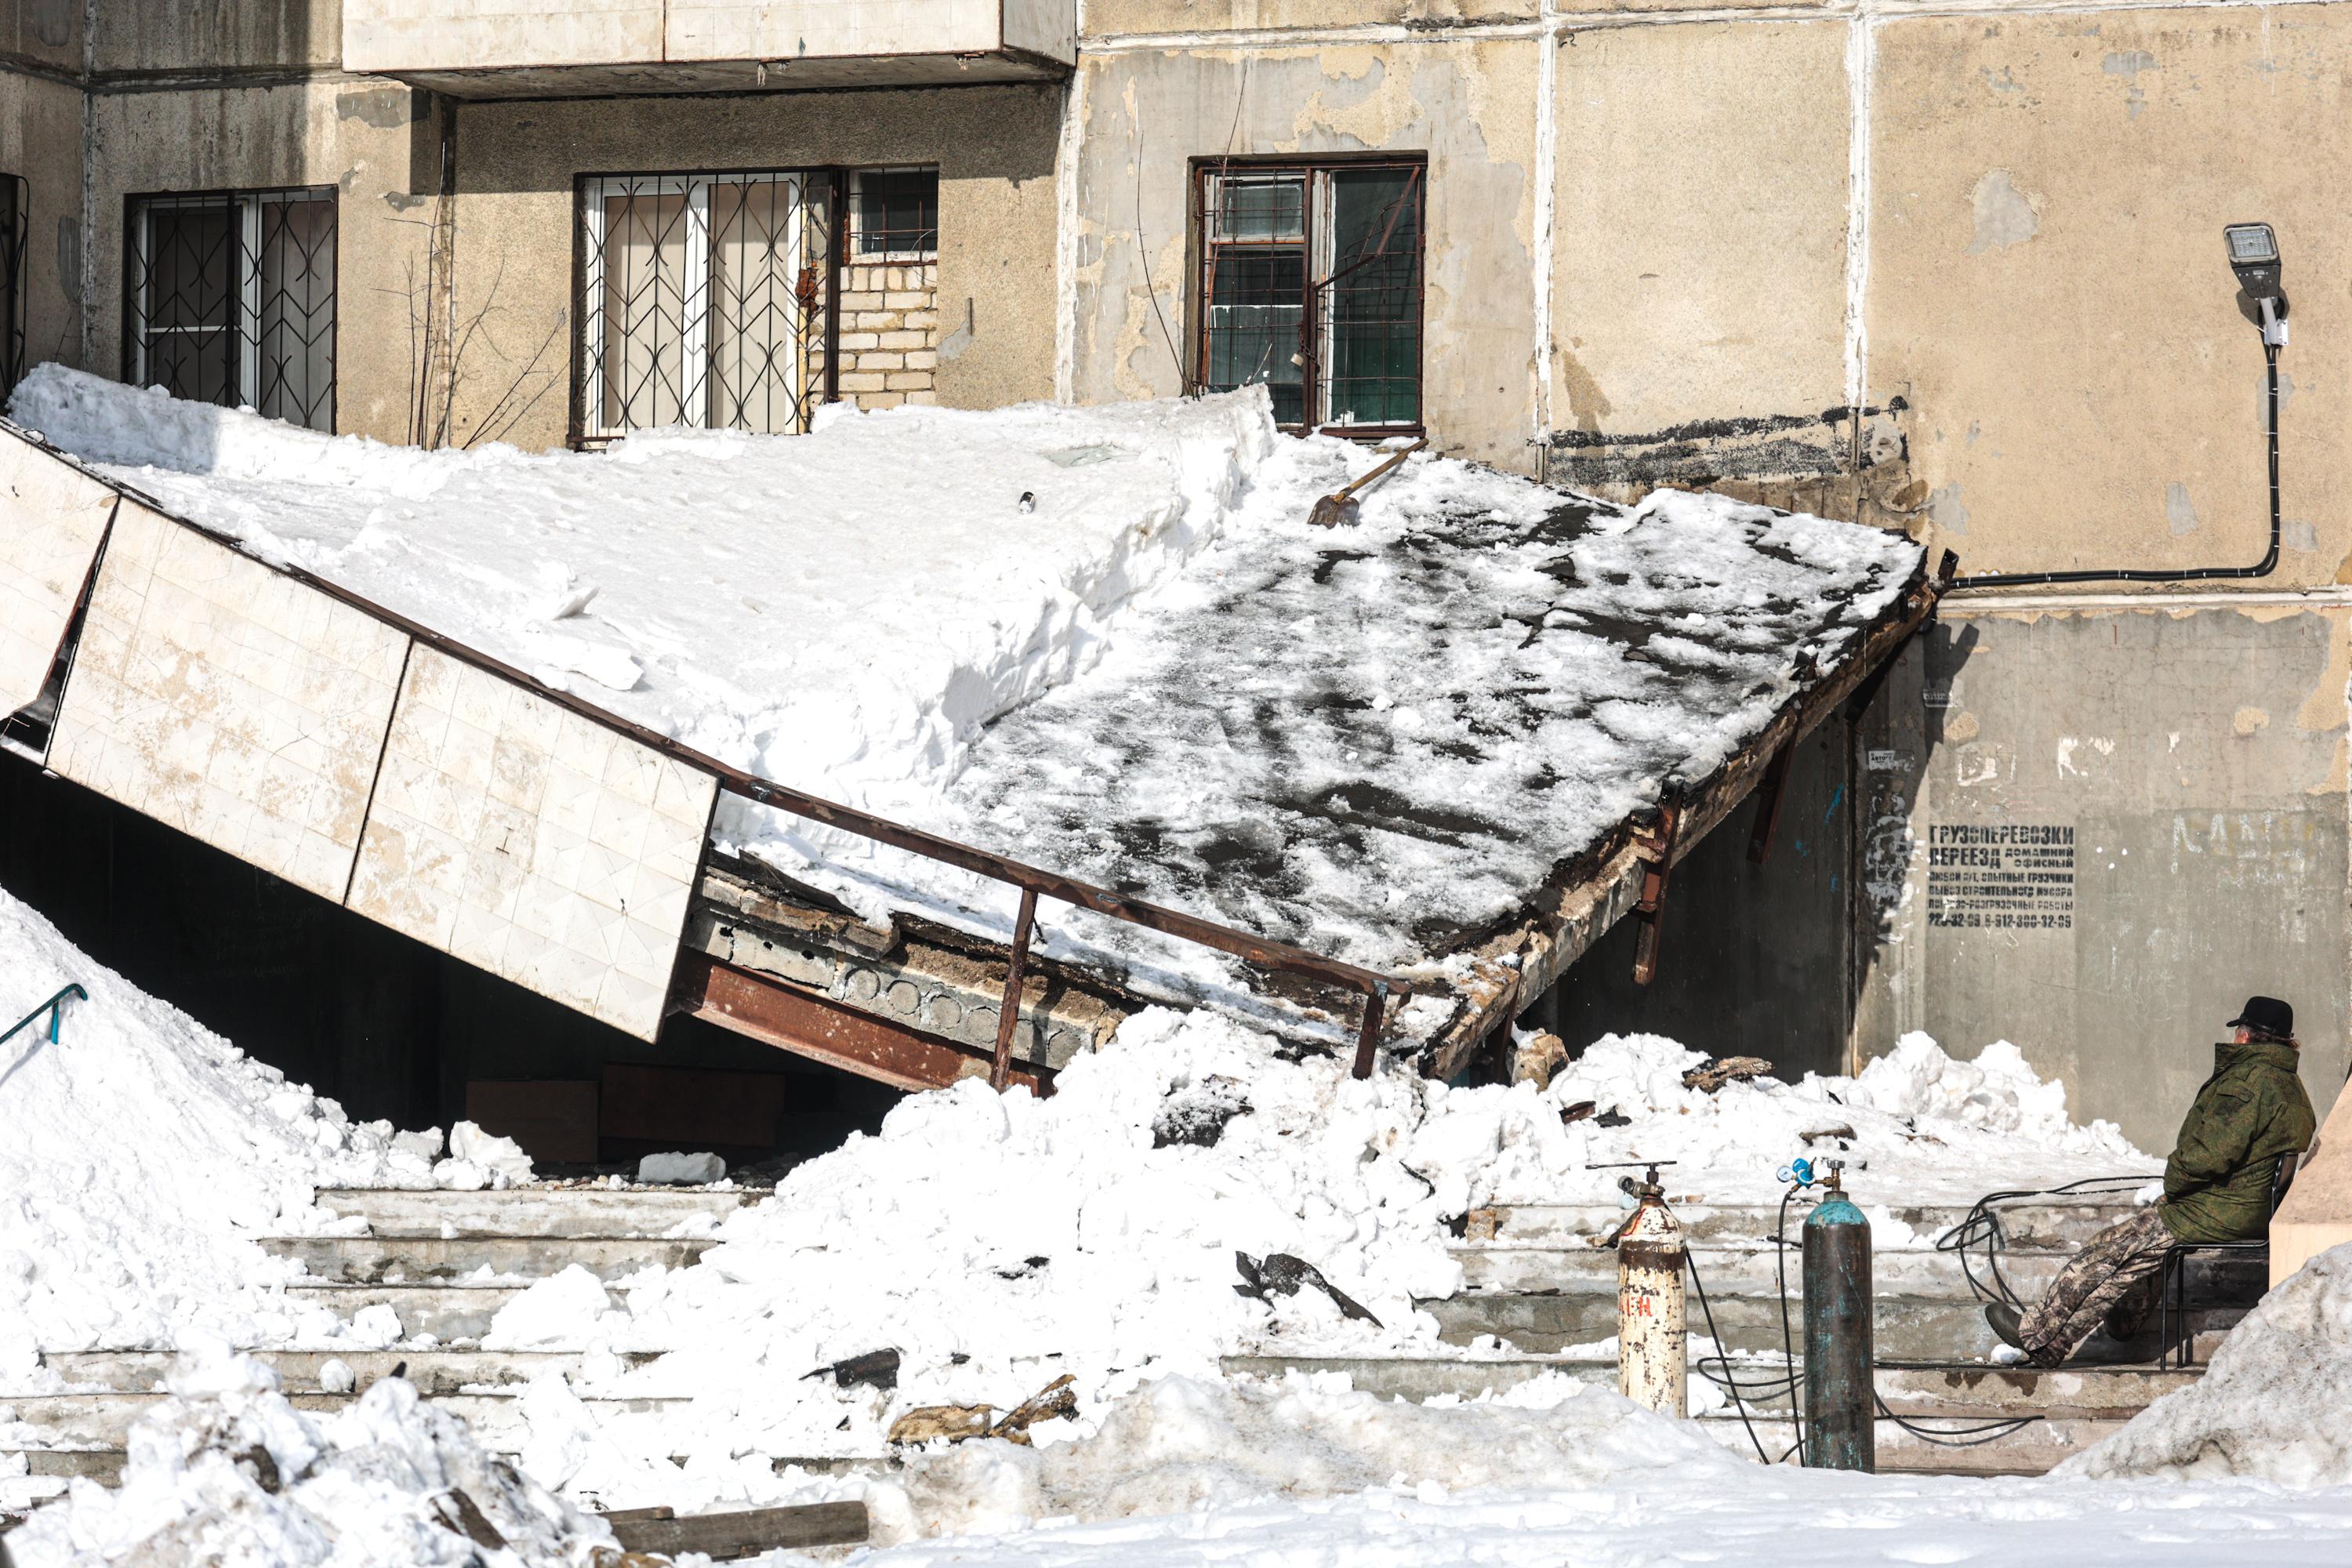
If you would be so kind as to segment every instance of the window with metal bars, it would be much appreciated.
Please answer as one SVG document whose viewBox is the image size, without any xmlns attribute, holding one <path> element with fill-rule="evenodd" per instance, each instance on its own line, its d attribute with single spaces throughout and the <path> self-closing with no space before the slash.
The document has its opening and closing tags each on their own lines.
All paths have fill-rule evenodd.
<svg viewBox="0 0 2352 1568">
<path fill-rule="evenodd" d="M 1200 268 L 1196 384 L 1213 392 L 1261 383 L 1269 388 L 1277 419 L 1286 426 L 1373 434 L 1421 426 L 1422 248 L 1425 163 L 1403 161 L 1243 165 L 1222 161 L 1196 163 Z"/>
<path fill-rule="evenodd" d="M 803 431 L 824 394 L 824 332 L 830 292 L 829 215 L 835 199 L 834 175 L 820 172 L 774 171 L 729 174 L 595 176 L 582 183 L 582 345 L 577 429 L 589 439 L 677 425 L 778 434 Z"/>
<path fill-rule="evenodd" d="M 125 342 L 126 378 L 140 385 L 161 385 L 176 396 L 236 406 L 322 431 L 334 430 L 337 204 L 334 187 L 136 196 L 130 199 Z"/>
<path fill-rule="evenodd" d="M 938 242 L 939 177 L 936 168 L 859 170 L 853 177 L 854 261 L 924 261 L 935 257 Z"/>
<path fill-rule="evenodd" d="M 0 334 L 5 334 L 5 342 L 0 342 L 0 401 L 12 392 L 26 372 L 25 272 L 29 229 L 28 186 L 23 176 L 0 174 Z"/>
</svg>

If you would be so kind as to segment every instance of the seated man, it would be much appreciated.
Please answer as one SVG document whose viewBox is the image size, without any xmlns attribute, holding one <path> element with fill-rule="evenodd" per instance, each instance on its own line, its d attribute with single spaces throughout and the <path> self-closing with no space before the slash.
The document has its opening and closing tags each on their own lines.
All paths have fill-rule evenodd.
<svg viewBox="0 0 2352 1568">
<path fill-rule="evenodd" d="M 2315 1112 L 2299 1079 L 2292 1007 L 2277 998 L 2253 996 L 2234 1021 L 2235 1043 L 2216 1045 L 2214 1070 L 2195 1096 L 2166 1167 L 2163 1201 L 2100 1231 L 2064 1268 L 2039 1304 L 2023 1313 L 2001 1302 L 1987 1306 L 1986 1318 L 2000 1339 L 2042 1366 L 2056 1366 L 2114 1312 L 2120 1323 L 2144 1318 L 2165 1251 L 2178 1241 L 2211 1242 L 2260 1238 L 2268 1226 L 2272 1189 L 2280 1156 L 2307 1151 L 2315 1131 Z"/>
</svg>

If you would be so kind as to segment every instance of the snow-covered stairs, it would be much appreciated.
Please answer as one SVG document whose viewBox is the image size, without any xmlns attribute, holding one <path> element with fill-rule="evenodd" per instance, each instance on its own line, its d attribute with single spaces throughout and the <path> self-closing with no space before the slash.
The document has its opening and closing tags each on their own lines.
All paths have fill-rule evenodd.
<svg viewBox="0 0 2352 1568">
<path fill-rule="evenodd" d="M 2051 1372 L 1989 1364 L 1996 1345 L 1957 1255 L 1934 1250 L 1932 1241 L 1966 1217 L 1963 1206 L 1901 1205 L 1871 1213 L 1884 1240 L 1874 1257 L 1880 1395 L 1895 1414 L 1940 1431 L 2019 1415 L 2032 1422 L 1969 1448 L 1932 1446 L 1889 1419 L 1880 1422 L 1880 1459 L 1884 1468 L 2036 1472 L 2112 1431 L 2154 1399 L 2195 1379 L 2197 1370 L 2161 1372 L 2131 1357 L 2153 1352 L 2094 1338 L 2076 1364 Z M 1549 1372 L 1613 1384 L 1614 1355 L 1592 1349 L 1616 1333 L 1616 1254 L 1590 1245 L 1624 1217 L 1617 1206 L 1516 1205 L 1475 1212 L 1453 1250 L 1465 1275 L 1461 1291 L 1416 1304 L 1435 1317 L 1459 1356 L 1349 1361 L 1264 1356 L 1230 1359 L 1229 1370 L 1277 1371 L 1288 1366 L 1347 1373 L 1358 1387 L 1417 1399 L 1505 1388 Z M 1783 1354 L 1782 1292 L 1773 1237 L 1780 1216 L 1777 1206 L 1689 1204 L 1676 1209 L 1713 1309 L 1714 1326 L 1729 1350 L 1769 1360 L 1748 1376 L 1766 1377 Z M 2000 1273 L 2021 1297 L 2042 1289 L 2085 1238 L 2132 1210 L 2128 1200 L 2004 1205 Z M 2198 1264 L 2194 1300 L 2252 1300 L 2262 1286 L 2241 1260 Z M 2192 1313 L 2200 1364 L 2245 1309 L 2214 1306 Z M 1767 1449 L 1784 1450 L 1794 1438 L 1782 1399 L 1750 1404 Z M 1747 1450 L 1751 1445 L 1736 1410 L 1727 1405 L 1699 1416 L 1716 1436 Z M 1788 1258 L 1788 1319 L 1801 1349 L 1801 1269 L 1793 1248 Z M 1709 1331 L 1696 1292 L 1686 1312 L 1694 1335 Z M 1792 1205 L 1787 1221 L 1794 1238 L 1808 1210 Z M 1986 1273 L 1980 1248 L 1971 1258 L 1979 1278 Z"/>
<path fill-rule="evenodd" d="M 333 1361 L 351 1370 L 358 1390 L 399 1368 L 429 1398 L 465 1415 L 488 1447 L 512 1450 L 521 1443 L 519 1394 L 535 1376 L 578 1366 L 574 1352 L 488 1351 L 478 1344 L 499 1310 L 534 1282 L 577 1265 L 609 1281 L 649 1267 L 687 1267 L 713 1244 L 709 1233 L 734 1209 L 766 1196 L 766 1191 L 549 1185 L 476 1192 L 334 1189 L 318 1193 L 320 1206 L 364 1230 L 352 1235 L 264 1237 L 265 1249 L 301 1262 L 307 1278 L 286 1288 L 289 1298 L 325 1306 L 347 1324 L 364 1308 L 386 1305 L 398 1319 L 404 1342 L 430 1333 L 433 1348 L 247 1348 L 277 1370 L 290 1398 L 305 1408 L 331 1409 L 358 1395 L 324 1388 L 321 1373 Z M 0 1389 L 0 1474 L 20 1462 L 30 1478 L 111 1477 L 119 1471 L 128 1430 L 155 1402 L 172 1356 L 157 1351 L 94 1351 L 45 1354 L 42 1368 L 74 1389 L 71 1393 Z M 665 1400 L 588 1398 L 592 1416 L 660 1408 Z M 656 1352 L 622 1357 L 642 1364 Z"/>
</svg>

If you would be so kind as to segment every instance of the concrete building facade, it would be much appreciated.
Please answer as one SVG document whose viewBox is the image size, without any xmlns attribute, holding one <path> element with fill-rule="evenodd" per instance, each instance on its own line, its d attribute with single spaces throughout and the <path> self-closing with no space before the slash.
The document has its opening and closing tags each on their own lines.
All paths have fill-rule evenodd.
<svg viewBox="0 0 2352 1568">
<path fill-rule="evenodd" d="M 14 293 L 27 363 L 51 358 L 391 441 L 553 447 L 677 419 L 792 431 L 829 398 L 869 405 L 1112 400 L 1262 379 L 1297 424 L 1426 433 L 1439 450 L 1614 494 L 1697 485 L 1906 530 L 1973 573 L 2245 566 L 2263 557 L 2269 522 L 2262 346 L 2221 254 L 2223 223 L 2267 220 L 2284 248 L 2293 340 L 2280 356 L 2281 552 L 2260 579 L 1963 590 L 1854 724 L 1808 744 L 1789 808 L 1809 823 L 1769 866 L 1745 865 L 1731 837 L 1678 881 L 1666 975 L 1636 991 L 1606 947 L 1571 977 L 1562 1013 L 1582 1029 L 1666 1026 L 1694 1045 L 1836 1069 L 1923 1027 L 1961 1054 L 2004 1037 L 2147 1146 L 2162 1146 L 2235 1002 L 2257 990 L 2296 1002 L 2323 1115 L 2347 1064 L 2347 671 L 2352 671 L 2352 458 L 2347 452 L 2352 4 L 2070 5 L 2040 0 L 1841 0 L 1821 5 L 1544 4 L 1530 0 L 9 0 L 0 6 L 0 173 L 20 177 Z"/>
</svg>

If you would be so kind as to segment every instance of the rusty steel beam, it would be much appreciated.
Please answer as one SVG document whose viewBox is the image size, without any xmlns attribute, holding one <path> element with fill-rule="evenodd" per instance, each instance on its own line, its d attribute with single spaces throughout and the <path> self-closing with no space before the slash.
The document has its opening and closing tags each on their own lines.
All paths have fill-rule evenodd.
<svg viewBox="0 0 2352 1568">
<path fill-rule="evenodd" d="M 688 950 L 681 951 L 671 1011 L 702 1019 L 759 1041 L 904 1090 L 943 1088 L 963 1078 L 988 1075 L 991 1058 L 937 1036 L 909 1029 L 873 1015 L 851 1009 Z M 1009 1069 L 1005 1083 L 1024 1085 L 1041 1094 L 1050 1094 L 1053 1072 L 1032 1066 Z"/>
<path fill-rule="evenodd" d="M 1642 842 L 1646 862 L 1641 894 L 1633 911 L 1639 925 L 1633 977 L 1637 985 L 1647 986 L 1654 980 L 1658 968 L 1664 903 L 1678 842 L 1683 812 L 1680 803 L 1670 801 L 1661 807 L 1658 820 Z"/>
<path fill-rule="evenodd" d="M 1034 919 L 1037 897 L 1034 889 L 1023 889 L 1009 959 L 1007 978 L 999 1009 L 999 1025 L 990 1078 L 992 1087 L 1002 1091 L 1009 1082 L 1013 1044 L 1018 1023 L 1022 996 L 1022 984 Z"/>
</svg>

